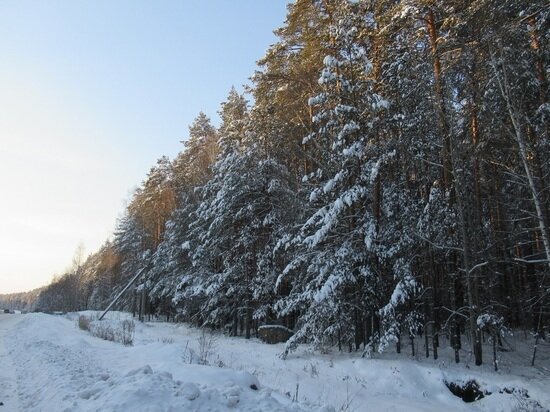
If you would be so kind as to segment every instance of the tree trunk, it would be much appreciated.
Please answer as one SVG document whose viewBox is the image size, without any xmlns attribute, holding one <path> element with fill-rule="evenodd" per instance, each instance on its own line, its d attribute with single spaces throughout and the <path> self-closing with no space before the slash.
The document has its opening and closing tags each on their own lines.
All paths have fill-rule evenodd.
<svg viewBox="0 0 550 412">
<path fill-rule="evenodd" d="M 535 64 L 536 76 L 539 83 L 539 96 L 540 104 L 544 104 L 546 101 L 546 77 L 544 68 L 544 64 L 542 54 L 542 49 L 540 41 L 538 32 L 536 28 L 536 20 L 535 16 L 531 16 L 528 20 L 529 29 L 531 40 L 531 48 L 535 55 Z"/>
<path fill-rule="evenodd" d="M 238 308 L 234 308 L 233 313 L 233 319 L 232 332 L 232 336 L 237 336 L 238 332 Z"/>
<path fill-rule="evenodd" d="M 482 364 L 482 351 L 480 331 L 477 325 L 478 308 L 476 268 L 471 266 L 471 258 L 470 254 L 472 249 L 469 231 L 471 228 L 471 221 L 465 204 L 466 190 L 463 179 L 456 171 L 459 170 L 457 155 L 453 145 L 451 145 L 451 165 L 454 177 L 454 181 L 456 194 L 456 204 L 459 220 L 460 231 L 462 247 L 462 253 L 463 269 L 465 273 L 467 292 L 467 296 L 469 311 L 469 325 L 472 336 L 472 340 L 475 363 L 478 366 Z"/>
<path fill-rule="evenodd" d="M 433 60 L 434 88 L 437 114 L 439 122 L 440 130 L 442 134 L 442 141 L 441 162 L 443 167 L 442 176 L 445 189 L 450 189 L 452 177 L 451 173 L 450 140 L 446 120 L 445 108 L 441 75 L 441 63 L 437 45 L 438 39 L 438 30 L 436 23 L 434 12 L 430 9 L 425 20 L 426 22 L 429 40 Z"/>
<path fill-rule="evenodd" d="M 425 346 L 425 352 L 426 358 L 429 358 L 430 354 L 429 347 L 428 328 L 428 323 L 426 322 L 424 326 L 424 330 Z"/>
<path fill-rule="evenodd" d="M 397 354 L 400 354 L 401 352 L 401 335 L 400 332 L 397 336 L 396 349 Z"/>
<path fill-rule="evenodd" d="M 437 339 L 438 333 L 435 323 L 433 323 L 432 326 L 432 335 L 433 359 L 436 360 L 438 359 L 438 337 Z"/>
<path fill-rule="evenodd" d="M 252 313 L 249 301 L 248 300 L 246 304 L 245 323 L 245 335 L 246 339 L 250 339 L 251 335 Z"/>
</svg>

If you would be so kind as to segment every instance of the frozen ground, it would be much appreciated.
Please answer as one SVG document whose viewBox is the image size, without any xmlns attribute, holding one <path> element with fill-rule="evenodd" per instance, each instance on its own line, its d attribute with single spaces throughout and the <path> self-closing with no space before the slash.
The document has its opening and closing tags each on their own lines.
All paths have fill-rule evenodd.
<svg viewBox="0 0 550 412">
<path fill-rule="evenodd" d="M 67 317 L 39 314 L 23 315 L 0 315 L 0 403 L 0 412 L 35 411 L 278 411 L 513 411 L 549 410 L 550 405 L 550 372 L 543 347 L 538 368 L 528 367 L 528 353 L 520 350 L 501 354 L 501 372 L 493 373 L 489 363 L 481 368 L 470 365 L 464 352 L 464 363 L 455 366 L 450 353 L 442 351 L 439 361 L 410 358 L 405 347 L 402 355 L 389 354 L 373 359 L 362 359 L 356 354 L 314 354 L 306 345 L 283 361 L 279 357 L 283 345 L 266 345 L 254 339 L 229 338 L 202 332 L 184 325 L 155 322 L 137 323 L 134 345 L 130 347 L 96 338 L 76 327 L 76 315 Z M 449 392 L 443 381 L 460 382 L 475 378 L 483 390 L 492 394 L 476 402 L 466 403 Z M 110 314 L 112 322 L 127 316 L 119 313 Z"/>
</svg>

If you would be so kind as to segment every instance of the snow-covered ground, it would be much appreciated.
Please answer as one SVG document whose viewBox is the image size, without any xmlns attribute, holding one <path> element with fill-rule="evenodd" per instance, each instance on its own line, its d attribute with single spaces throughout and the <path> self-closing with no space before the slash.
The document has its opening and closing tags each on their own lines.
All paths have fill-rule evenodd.
<svg viewBox="0 0 550 412">
<path fill-rule="evenodd" d="M 15 366 L 12 361 L 5 343 L 5 337 L 10 330 L 13 330 L 14 325 L 16 325 L 20 319 L 20 315 L 10 315 L 0 314 L 0 401 L 2 405 L 0 410 L 13 411 L 19 410 L 17 391 Z"/>
<path fill-rule="evenodd" d="M 75 315 L 66 317 L 40 314 L 0 315 L 0 403 L 0 411 L 306 411 L 493 411 L 546 410 L 550 408 L 550 376 L 547 359 L 542 359 L 538 368 L 529 368 L 525 359 L 517 354 L 502 360 L 500 373 L 490 372 L 491 364 L 478 369 L 466 363 L 455 365 L 450 354 L 443 352 L 437 362 L 411 358 L 405 353 L 401 355 L 390 354 L 374 359 L 362 359 L 356 354 L 329 353 L 321 355 L 304 346 L 285 360 L 279 358 L 283 345 L 266 345 L 255 339 L 228 338 L 218 334 L 205 333 L 182 324 L 170 324 L 157 322 L 143 323 L 136 322 L 136 334 L 133 347 L 98 339 L 77 327 Z M 489 395 L 474 403 L 466 403 L 449 392 L 443 381 L 459 382 L 474 378 Z M 113 312 L 111 323 L 128 315 Z"/>
</svg>

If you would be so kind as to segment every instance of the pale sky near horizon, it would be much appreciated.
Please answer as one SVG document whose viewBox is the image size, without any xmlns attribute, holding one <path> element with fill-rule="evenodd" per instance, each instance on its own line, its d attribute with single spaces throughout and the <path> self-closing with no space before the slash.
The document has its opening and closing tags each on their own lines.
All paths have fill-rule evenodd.
<svg viewBox="0 0 550 412">
<path fill-rule="evenodd" d="M 42 286 L 69 266 L 78 243 L 83 243 L 87 253 L 95 251 L 112 233 L 132 189 L 140 183 L 157 158 L 163 155 L 173 158 L 183 147 L 180 141 L 187 137 L 188 126 L 202 109 L 216 122 L 218 106 L 226 97 L 232 85 L 239 89 L 255 71 L 255 63 L 276 40 L 272 31 L 284 23 L 287 0 L 214 0 L 144 1 L 0 0 L 0 231 L 0 293 L 23 291 Z"/>
</svg>

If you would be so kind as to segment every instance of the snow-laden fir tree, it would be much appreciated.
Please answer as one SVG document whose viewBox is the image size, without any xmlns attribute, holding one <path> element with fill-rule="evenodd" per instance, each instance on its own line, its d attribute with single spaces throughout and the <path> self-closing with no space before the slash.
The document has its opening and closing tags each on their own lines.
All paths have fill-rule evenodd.
<svg viewBox="0 0 550 412">
<path fill-rule="evenodd" d="M 400 278 L 399 297 L 392 299 L 396 304 L 407 298 L 416 286 L 414 279 L 403 263 L 396 269 L 389 262 L 398 246 L 387 247 L 380 242 L 379 212 L 375 206 L 377 199 L 377 182 L 381 173 L 391 165 L 396 155 L 396 149 L 384 140 L 378 128 L 385 111 L 389 109 L 389 102 L 376 91 L 377 79 L 372 77 L 373 65 L 368 55 L 371 46 L 367 34 L 374 24 L 369 17 L 368 6 L 365 2 L 354 3 L 342 2 L 330 12 L 334 22 L 328 27 L 331 53 L 325 57 L 319 83 L 323 91 L 308 102 L 316 108 L 315 129 L 305 140 L 317 140 L 327 152 L 325 165 L 303 179 L 311 181 L 314 186 L 309 199 L 315 211 L 304 224 L 298 237 L 288 242 L 295 249 L 295 257 L 278 279 L 277 286 L 289 284 L 291 288 L 289 295 L 278 302 L 277 307 L 281 315 L 296 312 L 301 313 L 296 333 L 287 344 L 286 353 L 300 340 L 311 340 L 318 345 L 331 341 L 356 347 L 365 342 L 367 317 L 376 317 L 384 302 L 385 289 L 394 283 L 393 277 Z M 388 264 L 391 272 L 385 272 Z"/>
<path fill-rule="evenodd" d="M 201 203 L 195 214 L 196 220 L 192 225 L 193 277 L 184 296 L 202 299 L 201 312 L 209 315 L 204 318 L 205 323 L 230 329 L 234 335 L 244 330 L 246 336 L 250 337 L 253 319 L 264 319 L 267 313 L 263 305 L 271 301 L 264 296 L 266 276 L 269 272 L 273 243 L 272 236 L 292 201 L 293 194 L 288 188 L 288 174 L 285 168 L 272 159 L 264 157 L 260 148 L 247 133 L 248 110 L 244 99 L 232 90 L 228 99 L 222 106 L 221 116 L 223 121 L 220 131 L 221 154 L 213 168 L 214 176 L 201 190 Z"/>
</svg>

